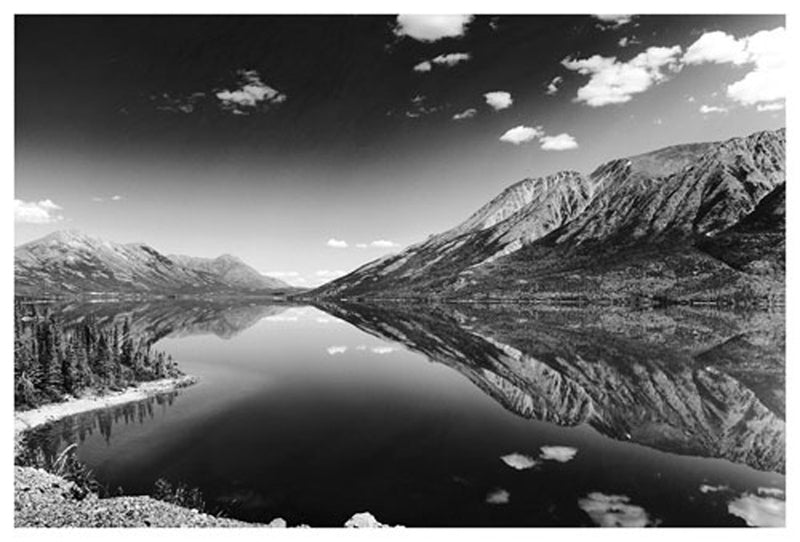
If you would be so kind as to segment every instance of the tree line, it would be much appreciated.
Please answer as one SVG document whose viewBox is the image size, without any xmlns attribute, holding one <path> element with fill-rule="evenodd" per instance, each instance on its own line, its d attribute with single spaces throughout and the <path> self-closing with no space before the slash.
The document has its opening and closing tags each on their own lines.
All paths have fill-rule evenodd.
<svg viewBox="0 0 800 542">
<path fill-rule="evenodd" d="M 98 393 L 119 390 L 140 382 L 182 375 L 171 356 L 151 348 L 150 341 L 132 336 L 130 319 L 101 326 L 92 317 L 66 327 L 54 314 L 50 307 L 33 304 L 17 298 L 14 307 L 14 365 L 15 409 L 30 408 L 83 395 L 90 391 Z"/>
</svg>

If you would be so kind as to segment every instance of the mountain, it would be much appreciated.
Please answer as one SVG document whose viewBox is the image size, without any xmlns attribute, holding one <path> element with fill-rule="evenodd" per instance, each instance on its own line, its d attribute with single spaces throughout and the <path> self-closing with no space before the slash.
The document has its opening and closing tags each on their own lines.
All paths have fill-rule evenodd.
<svg viewBox="0 0 800 542">
<path fill-rule="evenodd" d="M 680 145 L 605 163 L 587 176 L 570 171 L 514 184 L 455 228 L 397 253 L 372 262 L 310 293 L 317 297 L 357 298 L 552 299 L 627 299 L 631 297 L 676 300 L 699 299 L 782 299 L 784 274 L 781 217 L 786 212 L 779 202 L 785 186 L 785 128 L 717 142 Z M 762 200 L 773 202 L 768 210 L 757 211 L 759 216 L 771 213 L 778 219 L 758 222 L 765 228 L 756 235 L 772 235 L 774 250 L 762 253 L 758 242 L 748 244 L 736 258 L 749 261 L 752 266 L 731 266 L 734 238 L 757 239 L 746 230 L 759 219 L 750 217 Z"/>
<path fill-rule="evenodd" d="M 89 236 L 76 231 L 59 231 L 15 248 L 15 292 L 19 295 L 74 295 L 104 293 L 143 294 L 236 294 L 293 290 L 291 286 L 276 279 L 263 276 L 240 260 L 230 256 L 210 259 L 165 256 L 147 245 L 139 243 L 120 244 Z"/>
<path fill-rule="evenodd" d="M 248 290 L 291 288 L 288 284 L 281 280 L 263 275 L 235 256 L 225 254 L 214 259 L 179 255 L 170 255 L 169 258 L 182 265 L 198 272 L 214 276 L 232 288 L 239 288 Z"/>
<path fill-rule="evenodd" d="M 757 312 L 743 313 L 676 307 L 666 310 L 631 310 L 620 307 L 543 309 L 536 305 L 504 304 L 395 304 L 337 303 L 320 302 L 321 308 L 371 334 L 391 340 L 459 372 L 506 409 L 522 417 L 565 426 L 588 425 L 605 436 L 679 454 L 722 458 L 766 471 L 785 472 L 785 323 L 782 313 Z"/>
</svg>

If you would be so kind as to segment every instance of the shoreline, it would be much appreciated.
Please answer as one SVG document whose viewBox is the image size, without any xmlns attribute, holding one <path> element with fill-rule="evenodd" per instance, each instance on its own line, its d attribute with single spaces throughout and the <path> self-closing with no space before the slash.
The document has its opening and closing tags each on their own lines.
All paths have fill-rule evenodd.
<svg viewBox="0 0 800 542">
<path fill-rule="evenodd" d="M 144 382 L 127 388 L 123 390 L 101 395 L 93 395 L 77 398 L 72 398 L 62 402 L 46 404 L 30 410 L 14 412 L 14 435 L 15 451 L 24 433 L 32 429 L 58 420 L 66 417 L 138 401 L 157 395 L 177 390 L 194 384 L 198 381 L 197 377 L 189 375 Z"/>
</svg>

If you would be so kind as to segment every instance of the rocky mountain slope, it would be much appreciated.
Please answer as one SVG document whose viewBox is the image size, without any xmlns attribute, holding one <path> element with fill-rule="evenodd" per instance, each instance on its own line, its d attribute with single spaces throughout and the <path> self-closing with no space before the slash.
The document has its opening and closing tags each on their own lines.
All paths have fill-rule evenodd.
<svg viewBox="0 0 800 542">
<path fill-rule="evenodd" d="M 745 232 L 760 201 L 773 202 L 767 211 L 778 217 L 786 214 L 779 202 L 785 186 L 785 129 L 714 143 L 680 145 L 603 164 L 587 177 L 571 171 L 515 184 L 455 228 L 404 251 L 370 263 L 312 292 L 319 297 L 402 298 L 406 297 L 475 299 L 580 298 L 597 299 L 640 297 L 680 300 L 691 299 L 782 299 L 784 274 L 781 219 L 761 223 L 758 235 L 771 235 L 773 250 L 763 251 L 757 242 L 748 244 L 736 258 L 748 260 L 751 265 L 735 267 L 721 253 L 732 248 L 731 236 L 754 235 Z"/>
<path fill-rule="evenodd" d="M 293 289 L 287 284 L 273 278 L 264 276 L 234 257 L 226 256 L 211 260 L 185 257 L 169 257 L 142 243 L 122 244 L 104 240 L 73 231 L 59 231 L 15 248 L 15 291 L 17 295 L 76 295 L 97 293 L 152 294 L 224 294 L 251 293 Z"/>
</svg>

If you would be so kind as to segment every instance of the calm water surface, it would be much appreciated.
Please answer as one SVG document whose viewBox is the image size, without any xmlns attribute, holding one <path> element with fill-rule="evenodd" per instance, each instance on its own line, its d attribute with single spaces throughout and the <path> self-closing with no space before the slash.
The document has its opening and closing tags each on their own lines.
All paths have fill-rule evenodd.
<svg viewBox="0 0 800 542">
<path fill-rule="evenodd" d="M 200 488 L 210 508 L 235 518 L 263 522 L 282 516 L 290 525 L 339 526 L 354 513 L 368 510 L 384 523 L 418 526 L 766 525 L 783 523 L 785 458 L 783 314 L 735 315 L 715 312 L 530 309 L 473 306 L 441 307 L 295 306 L 177 302 L 172 304 L 62 306 L 64 320 L 132 318 L 134 331 L 175 357 L 185 372 L 199 377 L 199 383 L 169 396 L 70 418 L 39 431 L 35 441 L 52 453 L 72 442 L 79 442 L 78 455 L 105 485 L 132 494 L 148 494 L 159 477 Z"/>
</svg>

